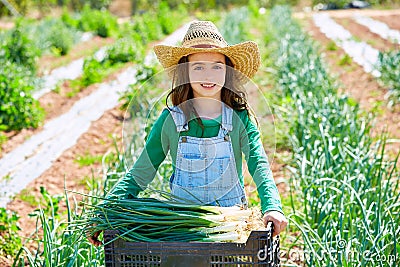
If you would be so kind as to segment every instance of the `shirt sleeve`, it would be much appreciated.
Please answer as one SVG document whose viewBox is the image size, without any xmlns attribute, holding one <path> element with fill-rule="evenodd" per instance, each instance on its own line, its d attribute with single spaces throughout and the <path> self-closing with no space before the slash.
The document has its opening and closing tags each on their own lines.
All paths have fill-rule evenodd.
<svg viewBox="0 0 400 267">
<path fill-rule="evenodd" d="M 148 184 L 153 180 L 160 165 L 165 158 L 169 150 L 169 145 L 167 136 L 164 128 L 166 119 L 169 114 L 169 110 L 165 109 L 154 123 L 146 141 L 144 148 L 136 161 L 132 167 L 118 183 L 114 187 L 108 194 L 106 198 L 109 199 L 124 199 L 136 197 L 139 192 L 145 189 Z"/>
<path fill-rule="evenodd" d="M 283 214 L 281 202 L 278 189 L 277 189 L 269 163 L 268 159 L 262 144 L 260 132 L 256 124 L 249 117 L 246 110 L 242 117 L 243 127 L 241 127 L 241 147 L 245 157 L 249 171 L 257 187 L 257 189 L 261 202 L 261 206 L 262 214 L 268 211 L 272 211 L 273 210 L 281 212 Z"/>
</svg>

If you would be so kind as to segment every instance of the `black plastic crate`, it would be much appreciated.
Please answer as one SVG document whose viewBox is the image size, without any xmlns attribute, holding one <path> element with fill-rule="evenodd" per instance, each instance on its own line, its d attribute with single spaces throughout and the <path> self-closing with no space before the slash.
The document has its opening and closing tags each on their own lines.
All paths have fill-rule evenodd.
<svg viewBox="0 0 400 267">
<path fill-rule="evenodd" d="M 272 224 L 269 224 L 265 231 L 252 231 L 245 243 L 199 242 L 128 242 L 119 238 L 110 243 L 108 242 L 117 237 L 118 232 L 114 230 L 107 230 L 104 232 L 105 252 L 105 259 L 106 267 L 151 267 L 155 266 L 166 267 L 206 267 L 238 266 L 242 267 L 246 266 L 273 267 L 280 266 L 279 251 L 279 237 L 272 238 Z"/>
</svg>

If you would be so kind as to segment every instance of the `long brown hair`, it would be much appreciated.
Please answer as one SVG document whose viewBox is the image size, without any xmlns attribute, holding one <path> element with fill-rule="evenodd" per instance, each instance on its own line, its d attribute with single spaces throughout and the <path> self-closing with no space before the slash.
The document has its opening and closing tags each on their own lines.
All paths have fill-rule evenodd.
<svg viewBox="0 0 400 267">
<path fill-rule="evenodd" d="M 204 127 L 195 109 L 189 100 L 194 98 L 193 90 L 190 84 L 189 73 L 187 64 L 189 61 L 188 56 L 184 56 L 179 61 L 175 69 L 172 84 L 172 89 L 168 94 L 166 98 L 166 104 L 169 109 L 168 100 L 171 96 L 172 105 L 176 106 L 180 106 L 186 117 L 186 122 L 188 122 L 193 114 L 195 115 L 197 122 L 204 131 Z M 221 101 L 233 109 L 238 111 L 247 110 L 248 114 L 254 115 L 248 106 L 246 93 L 241 82 L 239 82 L 238 75 L 241 75 L 236 71 L 234 70 L 234 66 L 230 59 L 225 54 L 225 64 L 230 67 L 226 69 L 225 83 L 221 90 Z"/>
</svg>

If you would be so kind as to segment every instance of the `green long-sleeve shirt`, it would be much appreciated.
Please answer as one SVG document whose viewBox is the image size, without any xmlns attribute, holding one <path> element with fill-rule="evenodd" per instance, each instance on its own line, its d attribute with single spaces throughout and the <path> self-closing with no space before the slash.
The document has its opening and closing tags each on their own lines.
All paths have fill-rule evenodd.
<svg viewBox="0 0 400 267">
<path fill-rule="evenodd" d="M 244 185 L 242 170 L 242 158 L 244 154 L 247 163 L 248 169 L 255 182 L 261 201 L 261 207 L 263 215 L 267 211 L 275 210 L 283 213 L 279 193 L 275 184 L 266 155 L 261 142 L 260 133 L 256 125 L 249 117 L 247 111 L 234 111 L 232 119 L 233 129 L 230 133 L 240 184 Z M 158 168 L 169 152 L 171 156 L 174 169 L 175 166 L 179 136 L 174 122 L 169 110 L 165 108 L 160 116 L 155 122 L 150 132 L 144 148 L 138 159 L 133 166 L 111 191 L 108 198 L 128 198 L 131 196 L 135 196 L 148 184 L 153 180 Z M 199 137 L 213 137 L 217 136 L 220 128 L 221 116 L 212 120 L 202 120 L 204 131 L 200 126 L 196 120 L 189 120 L 189 130 L 180 133 L 180 135 Z"/>
</svg>

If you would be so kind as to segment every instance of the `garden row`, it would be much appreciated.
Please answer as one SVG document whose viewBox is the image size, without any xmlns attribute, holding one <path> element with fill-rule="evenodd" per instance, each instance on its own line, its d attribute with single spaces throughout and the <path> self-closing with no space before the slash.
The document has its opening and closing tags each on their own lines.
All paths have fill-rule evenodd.
<svg viewBox="0 0 400 267">
<path fill-rule="evenodd" d="M 112 108 L 118 104 L 118 92 L 125 90 L 130 83 L 135 82 L 131 80 L 132 72 L 137 71 L 131 68 L 127 68 L 127 70 L 121 73 L 114 82 L 106 83 L 91 87 L 91 91 L 95 90 L 89 95 L 77 100 L 71 108 L 60 116 L 49 121 L 40 131 L 24 142 L 16 149 L 4 155 L 0 162 L 1 170 L 0 175 L 3 179 L 0 183 L 3 188 L 0 199 L 1 206 L 5 205 L 13 195 L 19 192 L 31 181 L 37 178 L 51 166 L 52 162 L 68 148 L 74 145 L 79 136 L 87 130 L 91 121 L 96 120 L 103 114 L 105 110 Z M 144 55 L 144 46 L 140 43 L 133 43 L 134 39 L 121 42 L 119 38 L 115 44 L 108 48 L 109 53 L 106 55 L 105 60 L 99 61 L 95 57 L 89 62 L 97 62 L 97 66 L 90 68 L 84 68 L 83 74 L 79 79 L 72 82 L 79 82 L 82 90 L 86 88 L 86 84 L 82 86 L 82 82 L 87 81 L 84 77 L 90 77 L 90 83 L 97 82 L 104 78 L 111 71 L 125 67 L 124 61 L 130 61 L 139 63 L 143 62 Z M 98 80 L 93 80 L 94 74 L 98 74 L 99 71 L 102 75 L 97 75 Z M 43 146 L 46 148 L 38 150 L 36 146 Z M 113 61 L 113 56 L 119 56 L 119 59 Z M 64 142 L 57 142 L 57 138 L 61 138 Z M 143 50 L 141 53 L 136 53 L 139 48 Z M 117 46 L 124 42 L 125 46 Z M 88 75 L 86 70 L 91 70 Z M 96 73 L 93 68 L 96 68 Z"/>
<path fill-rule="evenodd" d="M 388 95 L 389 103 L 388 101 L 389 106 L 394 106 L 400 104 L 400 51 L 392 51 L 390 52 L 380 52 L 378 57 L 377 68 L 381 74 L 378 79 L 385 87 L 389 89 Z"/>
<path fill-rule="evenodd" d="M 36 23 L 30 20 L 20 20 L 15 28 L 2 34 L 1 53 L 0 60 L 2 68 L 1 71 L 1 93 L 0 100 L 2 103 L 0 113 L 0 127 L 1 131 L 20 130 L 23 128 L 36 127 L 40 124 L 43 119 L 44 115 L 43 111 L 36 100 L 32 98 L 31 94 L 41 88 L 42 84 L 40 78 L 37 77 L 38 73 L 38 58 L 49 53 L 53 53 L 61 55 L 67 54 L 71 47 L 78 42 L 83 32 L 94 31 L 103 36 L 108 36 L 112 29 L 111 24 L 115 30 L 117 25 L 116 19 L 111 17 L 109 13 L 86 9 L 78 17 L 74 19 L 66 13 L 59 19 L 50 18 Z"/>
<path fill-rule="evenodd" d="M 340 47 L 345 51 L 348 56 L 364 68 L 366 72 L 370 73 L 380 81 L 388 90 L 387 96 L 388 100 L 388 105 L 391 107 L 400 103 L 400 64 L 400 50 L 382 51 L 376 49 L 366 42 L 357 40 L 352 34 L 341 25 L 334 20 L 327 14 L 321 14 L 314 14 L 313 18 L 314 22 L 327 37 L 331 39 Z M 386 24 L 368 17 L 358 15 L 353 17 L 357 23 L 365 26 L 370 31 L 395 44 L 400 44 L 400 32 L 389 28 Z"/>
<path fill-rule="evenodd" d="M 400 233 L 399 176 L 397 161 L 389 161 L 385 155 L 385 134 L 375 143 L 371 136 L 371 119 L 362 113 L 357 104 L 344 95 L 338 95 L 338 83 L 329 74 L 313 43 L 301 30 L 300 26 L 291 19 L 290 11 L 285 8 L 277 7 L 272 10 L 268 24 L 275 26 L 267 31 L 265 39 L 268 51 L 274 51 L 271 67 L 275 70 L 275 82 L 280 96 L 269 95 L 275 102 L 274 112 L 278 115 L 281 124 L 289 129 L 286 135 L 293 151 L 290 183 L 292 213 L 288 214 L 291 224 L 290 231 L 302 233 L 301 240 L 293 234 L 291 247 L 303 246 L 303 260 L 309 266 L 386 266 L 396 266 L 399 261 L 399 247 L 396 240 Z"/>
<path fill-rule="evenodd" d="M 154 14 L 145 14 L 141 17 L 137 17 L 134 24 L 125 25 L 121 31 L 122 37 L 117 40 L 115 44 L 108 49 L 106 60 L 96 63 L 96 65 L 91 68 L 86 68 L 82 77 L 86 76 L 89 77 L 88 69 L 93 73 L 98 73 L 93 70 L 95 66 L 97 71 L 102 71 L 102 75 L 110 68 L 114 67 L 119 64 L 120 69 L 124 65 L 120 62 L 132 61 L 143 67 L 144 53 L 149 42 L 160 38 L 165 35 L 164 31 L 168 28 L 168 32 L 174 30 L 182 20 L 167 21 L 166 16 L 171 14 L 169 10 L 164 10 L 163 16 L 157 18 Z M 18 216 L 16 214 L 10 215 L 5 209 L 1 209 L 2 218 L 1 223 L 4 227 L 0 235 L 1 235 L 0 255 L 15 255 L 16 249 L 21 246 L 21 238 L 15 233 L 19 231 L 16 225 Z M 182 18 L 186 16 L 184 10 L 174 11 L 174 14 L 176 12 L 175 18 Z M 94 62 L 94 59 L 90 57 L 86 62 Z M 129 36 L 133 32 L 141 36 Z M 162 23 L 159 21 L 162 17 L 166 20 Z M 97 75 L 98 81 L 105 77 L 103 76 L 105 75 L 98 77 Z M 142 73 L 139 70 L 138 78 L 140 78 Z M 128 35 L 126 38 L 124 34 Z M 78 264 L 75 266 L 82 266 Z"/>
<path fill-rule="evenodd" d="M 92 10 L 85 8 L 80 15 L 71 16 L 65 12 L 60 19 L 47 19 L 33 26 L 31 21 L 23 21 L 17 24 L 16 28 L 3 34 L 0 59 L 1 65 L 1 91 L 0 100 L 2 104 L 0 112 L 0 131 L 18 130 L 31 127 L 37 127 L 43 120 L 43 111 L 36 100 L 31 97 L 32 92 L 39 90 L 43 85 L 43 81 L 37 77 L 37 59 L 48 51 L 63 54 L 67 53 L 82 31 L 86 32 L 91 31 L 102 37 L 112 36 L 117 38 L 116 43 L 109 47 L 106 52 L 106 57 L 100 61 L 93 57 L 86 58 L 83 67 L 83 73 L 79 80 L 74 82 L 72 91 L 78 91 L 93 83 L 101 81 L 113 69 L 120 67 L 119 63 L 131 62 L 143 57 L 145 45 L 152 41 L 157 40 L 177 27 L 181 19 L 169 20 L 170 11 L 167 5 L 161 5 L 159 15 L 149 12 L 133 18 L 133 23 L 128 23 L 118 26 L 116 18 L 105 11 Z M 185 18 L 186 10 L 176 10 L 177 18 Z"/>
</svg>

